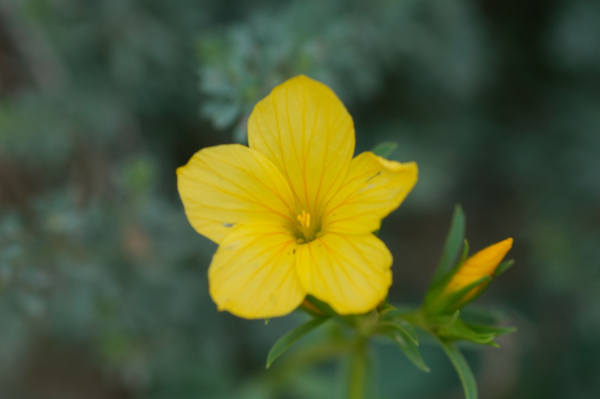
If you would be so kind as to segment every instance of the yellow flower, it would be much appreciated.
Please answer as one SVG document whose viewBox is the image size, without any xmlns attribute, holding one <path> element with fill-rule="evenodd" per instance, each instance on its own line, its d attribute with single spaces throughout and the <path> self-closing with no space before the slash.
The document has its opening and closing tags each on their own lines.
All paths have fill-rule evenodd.
<svg viewBox="0 0 600 399">
<path fill-rule="evenodd" d="M 205 148 L 195 154 L 187 165 L 178 169 L 178 187 L 188 220 L 199 233 L 220 244 L 209 268 L 210 295 L 219 308 L 245 318 L 263 318 L 285 315 L 297 308 L 308 293 L 325 302 L 340 314 L 355 314 L 369 311 L 385 298 L 392 280 L 391 271 L 392 257 L 388 249 L 372 232 L 379 229 L 381 220 L 400 205 L 417 181 L 417 164 L 388 161 L 367 151 L 352 159 L 355 143 L 353 121 L 342 103 L 327 86 L 304 76 L 297 76 L 274 88 L 272 92 L 255 106 L 248 123 L 249 147 L 234 144 Z"/>
<path fill-rule="evenodd" d="M 512 237 L 490 246 L 482 250 L 470 257 L 461 265 L 459 269 L 453 276 L 443 291 L 442 296 L 455 292 L 473 283 L 486 276 L 492 276 L 498 266 L 512 246 L 513 242 Z M 469 300 L 480 291 L 485 283 L 472 289 L 461 301 L 463 303 Z"/>
</svg>

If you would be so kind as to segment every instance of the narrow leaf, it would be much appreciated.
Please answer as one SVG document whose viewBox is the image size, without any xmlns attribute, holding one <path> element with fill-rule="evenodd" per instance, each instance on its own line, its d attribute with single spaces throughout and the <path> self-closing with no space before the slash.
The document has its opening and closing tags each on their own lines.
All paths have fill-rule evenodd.
<svg viewBox="0 0 600 399">
<path fill-rule="evenodd" d="M 389 158 L 389 157 L 397 147 L 398 145 L 397 143 L 393 142 L 384 142 L 371 149 L 374 154 L 384 158 Z"/>
<path fill-rule="evenodd" d="M 288 349 L 297 341 L 305 335 L 325 322 L 330 317 L 323 317 L 321 318 L 315 318 L 295 328 L 280 338 L 271 349 L 268 355 L 266 368 L 268 369 L 275 359 L 276 359 Z"/>
<path fill-rule="evenodd" d="M 483 329 L 476 331 L 467 324 L 458 319 L 453 324 L 437 329 L 435 334 L 447 340 L 466 340 L 480 344 L 493 346 L 495 347 L 499 346 L 493 341 L 496 335 L 495 332 Z"/>
<path fill-rule="evenodd" d="M 440 298 L 440 302 L 444 301 L 444 307 L 446 310 L 453 311 L 463 306 L 467 303 L 472 301 L 480 295 L 491 279 L 491 276 L 485 276 L 470 284 L 448 295 L 447 298 Z M 471 292 L 480 286 L 479 290 L 474 293 Z"/>
<path fill-rule="evenodd" d="M 432 282 L 433 285 L 444 277 L 447 272 L 452 269 L 460 253 L 461 247 L 464 240 L 466 219 L 461 207 L 456 205 L 451 225 L 444 247 L 440 261 Z"/>
<path fill-rule="evenodd" d="M 456 347 L 454 344 L 439 340 L 440 344 L 449 358 L 457 372 L 462 383 L 466 399 L 477 399 L 477 387 L 475 378 L 466 360 L 460 351 Z"/>
<path fill-rule="evenodd" d="M 398 320 L 393 321 L 395 322 L 389 321 L 382 322 L 378 324 L 378 329 L 385 332 L 392 331 L 401 332 L 408 337 L 409 337 L 410 341 L 414 343 L 414 345 L 419 346 L 418 338 L 414 329 L 409 323 Z"/>
<path fill-rule="evenodd" d="M 506 271 L 511 267 L 512 267 L 515 262 L 515 261 L 511 259 L 511 260 L 504 261 L 499 264 L 496 269 L 494 273 L 494 277 L 496 277 L 502 274 Z"/>
<path fill-rule="evenodd" d="M 429 367 L 425 363 L 416 344 L 415 343 L 412 336 L 403 329 L 392 329 L 382 332 L 394 341 L 399 347 L 411 362 L 418 368 L 426 372 L 430 371 Z"/>
<path fill-rule="evenodd" d="M 436 327 L 444 327 L 449 326 L 455 323 L 460 316 L 460 312 L 458 310 L 451 315 L 440 314 L 436 315 L 432 315 L 428 317 L 428 322 L 431 326 Z"/>
<path fill-rule="evenodd" d="M 316 308 L 324 314 L 326 315 L 333 316 L 337 316 L 337 313 L 326 303 L 321 301 L 310 295 L 307 295 L 305 299 L 306 303 L 307 302 Z"/>
<path fill-rule="evenodd" d="M 484 334 L 488 333 L 492 333 L 496 335 L 496 336 L 503 335 L 516 332 L 518 328 L 514 327 L 501 327 L 482 325 L 475 324 L 465 323 L 469 328 L 477 333 Z"/>
<path fill-rule="evenodd" d="M 463 262 L 467 259 L 469 251 L 469 244 L 467 239 L 464 240 L 464 241 L 462 254 L 460 260 Z"/>
</svg>

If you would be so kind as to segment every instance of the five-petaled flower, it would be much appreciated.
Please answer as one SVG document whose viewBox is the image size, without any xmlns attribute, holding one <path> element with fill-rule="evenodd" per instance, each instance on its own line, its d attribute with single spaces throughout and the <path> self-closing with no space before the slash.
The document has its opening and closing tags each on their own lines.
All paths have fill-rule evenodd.
<svg viewBox="0 0 600 399">
<path fill-rule="evenodd" d="M 234 144 L 205 148 L 195 154 L 187 165 L 178 169 L 178 188 L 189 220 L 195 230 L 220 245 L 209 268 L 210 295 L 219 308 L 245 318 L 263 318 L 285 315 L 297 308 L 308 293 L 325 302 L 340 314 L 356 314 L 369 311 L 385 298 L 392 281 L 391 269 L 392 257 L 386 246 L 372 233 L 379 229 L 381 220 L 400 205 L 417 181 L 417 164 L 389 161 L 366 151 L 352 159 L 355 145 L 353 121 L 342 103 L 327 86 L 304 76 L 297 76 L 274 88 L 272 92 L 255 106 L 248 123 L 249 147 Z"/>
</svg>

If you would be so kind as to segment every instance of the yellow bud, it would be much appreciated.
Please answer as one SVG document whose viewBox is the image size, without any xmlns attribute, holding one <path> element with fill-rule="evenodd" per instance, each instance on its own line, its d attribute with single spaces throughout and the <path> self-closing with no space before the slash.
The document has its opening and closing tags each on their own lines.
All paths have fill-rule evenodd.
<svg viewBox="0 0 600 399">
<path fill-rule="evenodd" d="M 466 260 L 448 283 L 444 290 L 442 295 L 450 294 L 467 286 L 486 276 L 492 276 L 496 269 L 512 246 L 513 241 L 512 237 L 490 246 L 480 251 Z M 466 295 L 461 302 L 466 302 L 476 294 L 483 287 L 477 286 Z"/>
</svg>

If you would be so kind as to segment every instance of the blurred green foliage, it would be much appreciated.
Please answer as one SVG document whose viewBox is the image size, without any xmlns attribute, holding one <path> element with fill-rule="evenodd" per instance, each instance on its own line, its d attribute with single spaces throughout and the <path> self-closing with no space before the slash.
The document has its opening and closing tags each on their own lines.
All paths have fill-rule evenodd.
<svg viewBox="0 0 600 399">
<path fill-rule="evenodd" d="M 502 348 L 468 352 L 484 398 L 598 398 L 600 391 L 600 72 L 600 3 L 586 0 L 518 1 L 482 0 L 222 1 L 194 0 L 7 0 L 0 4 L 0 397 L 23 399 L 84 398 L 332 398 L 340 392 L 331 363 L 302 370 L 302 349 L 264 374 L 265 355 L 278 336 L 300 323 L 300 315 L 264 322 L 248 322 L 217 312 L 207 293 L 206 270 L 215 247 L 190 228 L 177 197 L 174 170 L 203 146 L 245 140 L 245 124 L 254 104 L 285 78 L 302 73 L 327 83 L 340 95 L 355 119 L 359 152 L 386 140 L 398 142 L 395 159 L 420 163 L 420 182 L 405 204 L 385 222 L 380 234 L 395 255 L 392 301 L 420 302 L 434 268 L 454 204 L 460 201 L 469 217 L 467 229 L 473 251 L 514 234 L 516 266 L 494 283 L 481 301 L 501 307 L 520 333 L 498 340 Z M 457 397 L 461 387 L 440 349 L 423 349 L 431 375 L 420 372 L 398 353 L 377 345 L 381 398 Z M 318 333 L 305 339 L 320 341 Z"/>
</svg>

